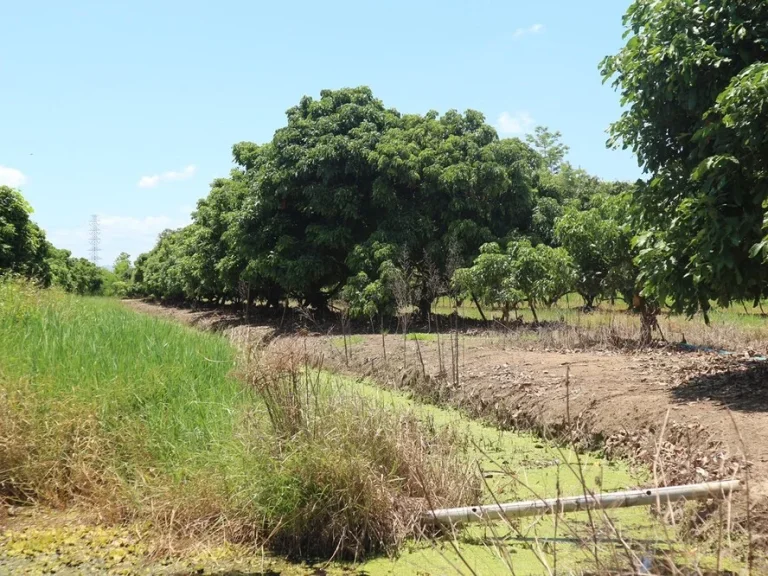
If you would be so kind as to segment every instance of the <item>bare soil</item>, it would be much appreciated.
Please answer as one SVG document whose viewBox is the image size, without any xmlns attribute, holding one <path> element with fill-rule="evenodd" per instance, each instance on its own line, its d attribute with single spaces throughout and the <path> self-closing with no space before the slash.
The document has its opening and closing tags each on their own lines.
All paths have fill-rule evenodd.
<svg viewBox="0 0 768 576">
<path fill-rule="evenodd" d="M 370 378 L 380 384 L 408 390 L 433 401 L 454 405 L 502 426 L 534 431 L 552 439 L 576 441 L 590 448 L 601 448 L 611 455 L 634 458 L 652 467 L 660 484 L 696 482 L 749 475 L 752 502 L 756 514 L 752 514 L 752 536 L 762 540 L 768 529 L 768 362 L 745 355 L 722 356 L 716 353 L 684 352 L 669 348 L 648 351 L 602 350 L 551 350 L 522 345 L 520 339 L 503 339 L 497 334 L 460 335 L 458 384 L 452 376 L 449 336 L 441 335 L 440 352 L 433 335 L 429 340 L 408 340 L 404 354 L 403 336 L 385 336 L 360 333 L 349 339 L 346 353 L 341 336 L 313 333 L 311 327 L 297 332 L 306 338 L 309 348 L 329 368 L 355 376 Z M 168 316 L 204 328 L 236 330 L 236 338 L 268 338 L 275 334 L 275 323 L 247 327 L 232 313 L 175 309 L 137 301 L 126 302 L 140 311 Z"/>
</svg>

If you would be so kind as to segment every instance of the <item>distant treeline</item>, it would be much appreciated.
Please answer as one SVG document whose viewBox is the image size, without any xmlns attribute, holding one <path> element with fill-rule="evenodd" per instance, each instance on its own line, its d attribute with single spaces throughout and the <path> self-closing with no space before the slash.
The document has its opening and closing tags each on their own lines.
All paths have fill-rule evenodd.
<svg viewBox="0 0 768 576">
<path fill-rule="evenodd" d="M 69 292 L 85 295 L 126 295 L 132 284 L 132 272 L 128 254 L 121 254 L 115 262 L 114 272 L 100 267 L 83 258 L 74 258 L 69 250 L 55 248 L 47 239 L 44 232 L 30 217 L 32 209 L 19 191 L 0 185 L 0 276 L 9 274 L 21 276 L 37 282 L 44 286 L 58 286 Z"/>
</svg>

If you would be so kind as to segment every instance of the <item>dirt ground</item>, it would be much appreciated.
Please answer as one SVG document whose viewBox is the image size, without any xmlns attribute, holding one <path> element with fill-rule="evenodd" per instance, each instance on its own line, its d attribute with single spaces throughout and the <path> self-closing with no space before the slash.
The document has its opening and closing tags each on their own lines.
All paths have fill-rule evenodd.
<svg viewBox="0 0 768 576">
<path fill-rule="evenodd" d="M 518 428 L 603 449 L 610 455 L 634 458 L 652 467 L 661 484 L 696 482 L 749 475 L 751 498 L 757 510 L 768 507 L 768 361 L 743 355 L 722 356 L 716 353 L 683 352 L 670 348 L 639 352 L 606 349 L 581 351 L 542 349 L 491 333 L 459 336 L 458 385 L 451 374 L 452 366 L 449 338 L 443 334 L 439 349 L 434 335 L 408 341 L 403 363 L 403 336 L 385 336 L 360 334 L 349 337 L 346 353 L 342 338 L 300 329 L 298 336 L 306 338 L 309 348 L 328 368 L 410 391 L 422 397 L 463 408 L 474 415 L 488 418 L 501 426 Z M 200 327 L 235 330 L 238 338 L 271 336 L 274 325 L 231 326 L 242 323 L 228 314 L 180 310 L 131 300 L 128 305 L 141 311 L 169 316 Z"/>
<path fill-rule="evenodd" d="M 580 441 L 616 449 L 623 443 L 639 449 L 653 450 L 663 437 L 660 460 L 668 481 L 707 480 L 714 476 L 729 476 L 738 471 L 745 452 L 754 478 L 768 478 L 768 363 L 711 354 L 656 351 L 648 353 L 602 352 L 560 352 L 506 347 L 479 335 L 459 340 L 459 383 L 456 387 L 448 377 L 440 378 L 438 343 L 431 341 L 408 341 L 408 369 L 403 370 L 403 337 L 389 336 L 386 340 L 388 369 L 384 361 L 381 336 L 365 336 L 349 347 L 349 368 L 337 338 L 323 350 L 332 367 L 372 378 L 393 385 L 405 385 L 429 397 L 428 386 L 444 389 L 437 399 L 446 400 L 480 416 L 491 416 L 501 425 L 530 429 L 556 437 L 568 436 Z M 448 342 L 441 342 L 443 362 L 450 374 L 450 350 Z M 419 352 L 428 378 L 424 381 Z M 385 376 L 394 372 L 398 380 Z"/>
</svg>

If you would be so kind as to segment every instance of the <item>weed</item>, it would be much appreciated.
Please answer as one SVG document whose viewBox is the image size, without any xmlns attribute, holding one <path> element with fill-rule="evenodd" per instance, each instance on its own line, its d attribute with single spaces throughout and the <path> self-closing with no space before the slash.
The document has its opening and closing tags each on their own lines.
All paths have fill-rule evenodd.
<svg viewBox="0 0 768 576">
<path fill-rule="evenodd" d="M 480 483 L 466 452 L 468 444 L 457 439 L 452 429 L 443 427 L 438 430 L 422 423 L 410 412 L 380 405 L 308 364 L 308 359 L 299 341 L 286 338 L 266 351 L 259 350 L 249 361 L 248 378 L 265 402 L 271 426 L 268 438 L 275 468 L 273 475 L 283 486 L 264 495 L 263 507 L 269 511 L 274 529 L 272 538 L 281 549 L 297 555 L 321 554 L 333 549 L 345 557 L 357 557 L 372 551 L 393 551 L 406 537 L 418 535 L 418 517 L 433 502 L 442 502 L 449 506 L 472 502 L 479 495 Z"/>
</svg>

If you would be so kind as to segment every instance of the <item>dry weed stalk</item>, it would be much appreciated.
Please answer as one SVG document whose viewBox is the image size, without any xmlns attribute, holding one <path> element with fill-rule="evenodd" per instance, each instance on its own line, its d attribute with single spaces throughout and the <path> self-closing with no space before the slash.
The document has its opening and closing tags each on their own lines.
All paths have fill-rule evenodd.
<svg viewBox="0 0 768 576">
<path fill-rule="evenodd" d="M 426 509 L 428 500 L 444 505 L 461 502 L 470 502 L 478 497 L 480 484 L 468 455 L 468 443 L 456 429 L 421 422 L 411 411 L 386 406 L 323 372 L 321 359 L 311 360 L 299 339 L 285 338 L 275 342 L 266 350 L 259 350 L 249 363 L 248 379 L 263 399 L 270 429 L 262 433 L 262 440 L 274 459 L 274 476 L 287 483 L 287 487 L 270 495 L 265 506 L 275 511 L 267 520 L 267 526 L 277 525 L 271 544 L 290 553 L 327 555 L 333 552 L 345 557 L 358 557 L 374 551 L 394 550 L 405 538 L 419 534 L 419 515 Z M 296 483 L 295 491 L 286 489 Z"/>
</svg>

